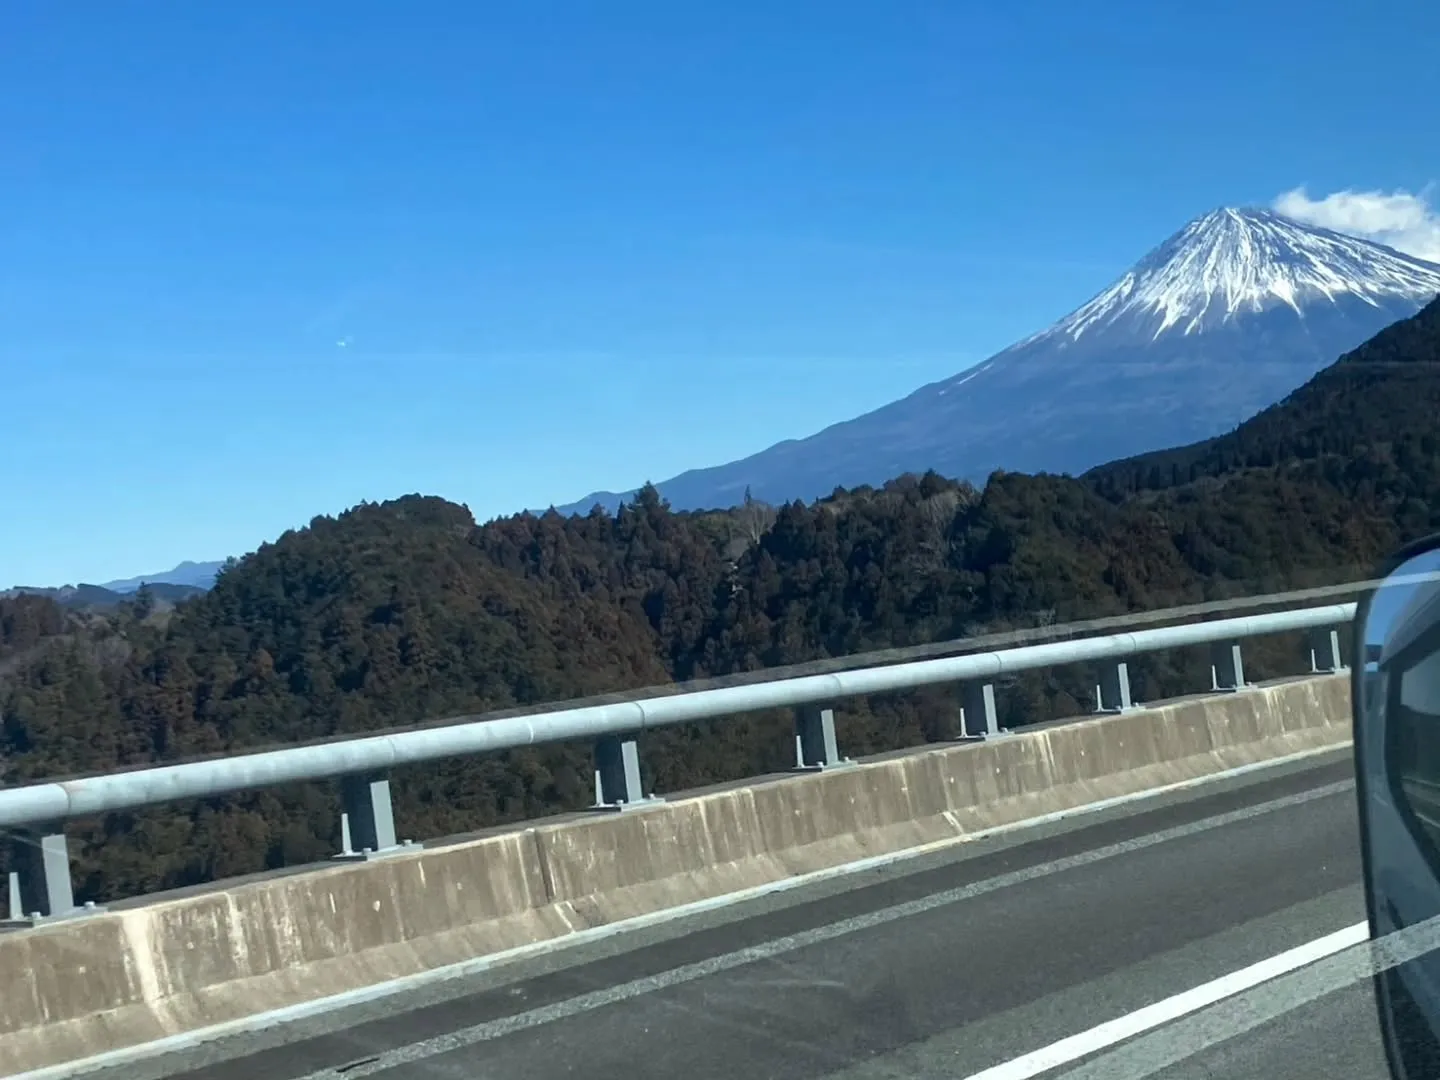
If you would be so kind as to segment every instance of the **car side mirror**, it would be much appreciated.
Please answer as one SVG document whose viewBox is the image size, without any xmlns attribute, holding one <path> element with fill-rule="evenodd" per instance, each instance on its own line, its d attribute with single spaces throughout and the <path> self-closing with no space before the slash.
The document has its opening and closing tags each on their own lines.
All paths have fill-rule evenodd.
<svg viewBox="0 0 1440 1080">
<path fill-rule="evenodd" d="M 1404 550 L 1357 607 L 1352 689 L 1354 742 L 1364 884 L 1372 939 L 1398 935 L 1440 922 L 1440 535 Z M 1410 947 L 1392 953 L 1400 962 L 1378 963 L 1374 983 L 1381 1029 L 1392 1076 L 1400 1080 L 1440 1077 L 1440 949 Z"/>
</svg>

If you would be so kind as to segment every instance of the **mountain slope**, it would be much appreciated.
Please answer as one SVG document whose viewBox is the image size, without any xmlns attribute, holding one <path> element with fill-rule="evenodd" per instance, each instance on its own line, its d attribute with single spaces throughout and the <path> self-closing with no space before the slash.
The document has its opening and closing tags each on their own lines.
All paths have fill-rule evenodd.
<svg viewBox="0 0 1440 1080">
<path fill-rule="evenodd" d="M 1111 286 L 1058 323 L 952 378 L 922 388 L 905 398 L 801 440 L 786 441 L 741 461 L 682 474 L 658 486 L 677 508 L 734 505 L 748 487 L 756 498 L 774 503 L 815 498 L 841 486 L 876 484 L 901 473 L 933 471 L 979 483 L 995 470 L 1078 473 L 1104 462 L 1216 436 L 1277 401 L 1335 359 L 1440 294 L 1440 268 L 1384 246 L 1294 222 L 1267 211 L 1220 209 L 1198 218 L 1151 252 Z M 597 502 L 612 508 L 620 496 L 601 492 L 564 509 L 579 513 Z"/>
<path fill-rule="evenodd" d="M 1112 499 L 1132 499 L 1226 477 L 1243 470 L 1282 468 L 1289 472 L 1317 474 L 1352 498 L 1385 495 L 1396 514 L 1426 513 L 1433 503 L 1436 520 L 1424 522 L 1440 529 L 1440 435 L 1434 420 L 1440 416 L 1440 302 L 1438 298 L 1412 317 L 1397 322 L 1340 359 L 1280 401 L 1223 436 L 1108 463 L 1091 470 L 1081 479 Z"/>
</svg>

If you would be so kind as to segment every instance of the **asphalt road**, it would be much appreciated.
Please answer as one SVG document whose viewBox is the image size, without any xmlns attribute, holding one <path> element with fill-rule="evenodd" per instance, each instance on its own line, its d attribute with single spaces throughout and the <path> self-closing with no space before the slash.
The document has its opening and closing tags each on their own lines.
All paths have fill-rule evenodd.
<svg viewBox="0 0 1440 1080">
<path fill-rule="evenodd" d="M 1364 920 L 1351 767 L 1344 761 L 1174 798 L 982 842 L 816 887 L 771 897 L 489 974 L 459 986 L 421 991 L 288 1030 L 284 1047 L 272 1031 L 146 1065 L 112 1070 L 116 1080 L 170 1075 L 192 1080 L 359 1080 L 438 1080 L 442 1078 L 761 1080 L 940 1078 L 960 1080 Z M 1296 997 L 1268 1019 L 1252 1006 L 1266 986 L 1065 1064 L 1044 1076 L 1155 1077 L 1165 1080 L 1231 1077 L 1379 1079 L 1386 1076 L 1368 981 Z"/>
</svg>

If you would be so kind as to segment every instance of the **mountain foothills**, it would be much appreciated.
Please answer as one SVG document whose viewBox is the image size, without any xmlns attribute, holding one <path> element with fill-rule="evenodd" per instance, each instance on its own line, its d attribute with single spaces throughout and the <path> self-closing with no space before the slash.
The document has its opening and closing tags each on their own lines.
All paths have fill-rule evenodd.
<svg viewBox="0 0 1440 1080">
<path fill-rule="evenodd" d="M 145 582 L 132 589 L 117 591 L 107 586 L 87 585 L 52 587 L 17 587 L 0 592 L 0 598 L 26 594 L 50 597 L 63 607 L 81 609 L 97 609 L 114 608 L 128 602 L 146 602 L 163 605 L 176 603 L 205 592 L 203 588 L 196 586 Z"/>
<path fill-rule="evenodd" d="M 65 608 L 97 610 L 115 608 L 125 604 L 138 602 L 148 608 L 169 606 L 205 592 L 225 564 L 221 562 L 200 563 L 185 561 L 170 571 L 148 576 L 111 581 L 102 585 L 84 584 L 55 587 L 18 586 L 0 591 L 0 599 L 24 594 L 48 596 Z"/>
<path fill-rule="evenodd" d="M 771 503 L 820 497 L 840 486 L 880 483 L 893 476 L 930 469 L 980 485 L 995 470 L 1076 474 L 1110 460 L 1220 435 L 1285 396 L 1330 362 L 1440 294 L 1440 267 L 1371 242 L 1304 225 L 1261 209 L 1219 209 L 1188 223 L 1104 291 L 1058 323 L 952 378 L 927 386 L 891 404 L 803 439 L 784 442 L 743 460 L 686 473 L 660 484 L 659 490 L 677 509 L 736 506 L 746 490 Z M 599 492 L 564 510 L 583 512 L 596 502 L 613 509 L 621 496 Z"/>
<path fill-rule="evenodd" d="M 1400 542 L 1440 526 L 1440 301 L 1384 331 L 1230 434 L 1186 447 L 1112 462 L 1077 478 L 997 472 L 982 489 L 930 473 L 773 508 L 754 501 L 721 513 L 674 512 L 651 487 L 615 513 L 522 515 L 477 526 L 466 508 L 418 495 L 318 519 L 222 570 L 210 592 L 163 611 L 130 601 L 109 612 L 67 610 L 45 595 L 0 598 L 0 785 L 184 759 L 806 661 L 998 630 L 1360 578 Z M 336 849 L 336 792 L 316 784 L 114 815 L 75 827 L 77 881 L 82 897 L 101 900 L 319 858 Z M 399 771 L 395 776 L 396 813 L 406 835 L 428 838 L 586 805 L 593 794 L 589 746 L 544 747 Z M 782 767 L 793 750 L 786 716 L 768 714 L 647 734 L 641 750 L 650 785 L 661 792 Z M 847 752 L 866 753 L 948 737 L 956 719 L 953 687 L 842 704 L 836 715 Z M 998 690 L 1002 721 L 1011 725 L 1088 711 L 1095 672 L 1070 668 L 1018 678 Z M 1187 653 L 1141 659 L 1134 677 L 1141 699 L 1204 684 L 1206 657 Z M 1256 676 L 1294 669 L 1296 641 L 1246 650 Z"/>
</svg>

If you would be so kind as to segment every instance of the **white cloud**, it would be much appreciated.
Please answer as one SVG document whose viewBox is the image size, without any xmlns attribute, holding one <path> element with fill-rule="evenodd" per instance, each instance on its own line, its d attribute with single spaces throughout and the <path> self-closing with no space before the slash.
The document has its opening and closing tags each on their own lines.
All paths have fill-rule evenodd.
<svg viewBox="0 0 1440 1080">
<path fill-rule="evenodd" d="M 1303 186 L 1281 194 L 1274 200 L 1273 207 L 1278 213 L 1296 220 L 1382 243 L 1414 256 L 1440 263 L 1440 215 L 1429 203 L 1429 188 L 1418 193 L 1344 190 L 1327 195 L 1317 200 L 1310 198 Z"/>
</svg>

